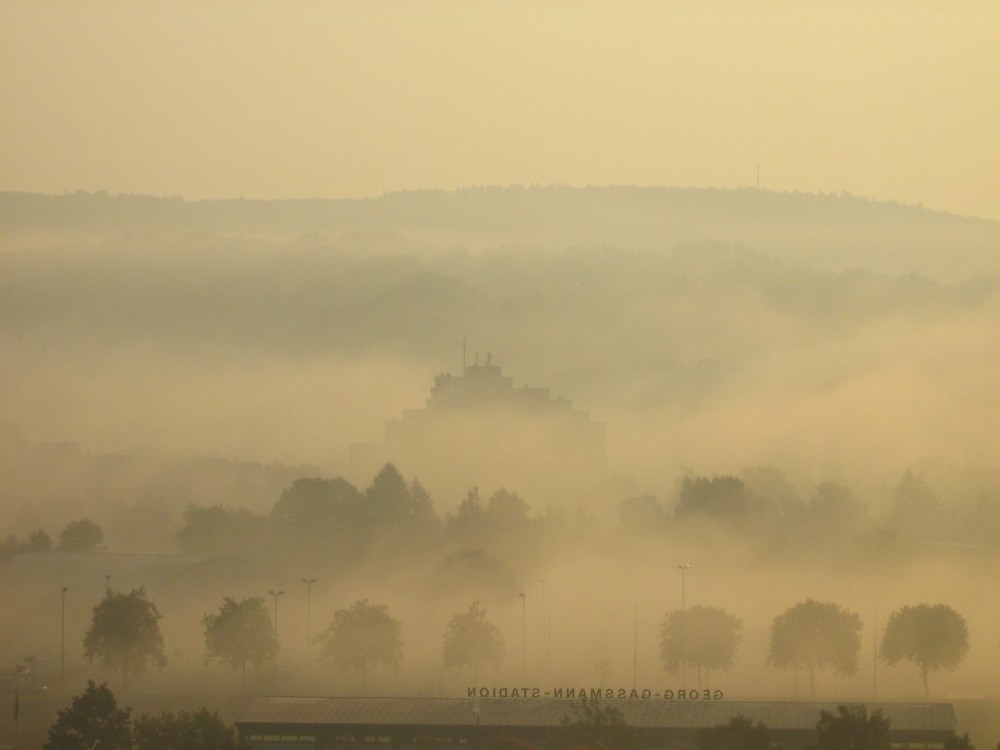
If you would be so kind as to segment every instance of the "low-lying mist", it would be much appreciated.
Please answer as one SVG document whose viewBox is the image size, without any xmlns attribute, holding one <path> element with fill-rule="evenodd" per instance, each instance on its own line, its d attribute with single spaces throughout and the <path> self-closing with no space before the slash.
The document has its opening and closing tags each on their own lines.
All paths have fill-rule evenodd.
<svg viewBox="0 0 1000 750">
<path fill-rule="evenodd" d="M 1000 284 L 994 247 L 965 225 L 952 236 L 962 269 L 947 268 L 948 230 L 915 209 L 888 208 L 892 221 L 866 223 L 855 247 L 849 225 L 837 228 L 838 247 L 812 241 L 821 231 L 774 218 L 728 223 L 715 235 L 707 223 L 656 238 L 651 206 L 633 207 L 637 225 L 626 233 L 621 213 L 588 243 L 539 219 L 527 241 L 506 224 L 506 208 L 481 225 L 398 218 L 389 202 L 339 228 L 398 231 L 276 238 L 276 232 L 189 234 L 130 224 L 116 232 L 53 225 L 58 243 L 16 226 L 0 274 L 3 379 L 0 504 L 5 524 L 0 584 L 4 592 L 3 659 L 57 655 L 59 589 L 67 587 L 68 658 L 73 676 L 89 674 L 79 642 L 103 590 L 144 587 L 162 611 L 169 666 L 139 680 L 150 689 L 196 677 L 207 689 L 240 690 L 239 675 L 205 663 L 201 619 L 223 600 L 285 592 L 267 605 L 280 613 L 280 660 L 253 674 L 252 690 L 358 693 L 360 676 L 324 665 L 306 638 L 327 628 L 335 611 L 363 598 L 386 605 L 402 626 L 404 657 L 397 670 L 374 669 L 365 692 L 464 696 L 473 675 L 441 666 L 442 637 L 450 618 L 479 600 L 502 636 L 507 654 L 500 667 L 475 677 L 484 686 L 674 688 L 682 679 L 661 666 L 659 635 L 668 611 L 699 605 L 723 607 L 742 622 L 742 636 L 731 669 L 685 676 L 742 698 L 807 696 L 808 677 L 766 665 L 773 618 L 808 597 L 858 613 L 863 625 L 856 673 L 817 672 L 817 697 L 920 699 L 919 668 L 876 661 L 875 645 L 890 614 L 906 604 L 944 603 L 965 616 L 970 650 L 958 669 L 932 675 L 932 697 L 997 697 L 1000 612 L 993 595 L 1000 568 L 1000 441 L 993 417 L 1000 409 Z M 472 407 L 451 414 L 448 428 L 404 455 L 386 432 L 386 423 L 425 409 L 436 376 L 487 362 L 501 366 L 512 387 L 547 388 L 545 409 L 564 397 L 606 438 L 606 455 L 582 468 L 578 451 L 536 422 Z M 922 221 L 934 224 L 940 243 L 910 265 L 898 238 L 915 236 Z M 104 537 L 87 550 L 74 550 L 59 538 L 68 523 L 95 520 Z M 898 223 L 891 251 L 867 267 L 863 250 Z M 360 445 L 379 461 L 358 462 Z"/>
</svg>

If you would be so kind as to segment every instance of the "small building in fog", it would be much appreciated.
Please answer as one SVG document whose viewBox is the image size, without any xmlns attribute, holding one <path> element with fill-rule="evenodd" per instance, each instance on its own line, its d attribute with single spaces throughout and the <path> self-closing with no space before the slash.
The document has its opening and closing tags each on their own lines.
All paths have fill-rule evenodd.
<svg viewBox="0 0 1000 750">
<path fill-rule="evenodd" d="M 271 697 L 258 697 L 242 713 L 236 722 L 242 740 L 255 750 L 355 750 L 363 746 L 393 750 L 412 750 L 415 746 L 476 748 L 493 736 L 504 735 L 526 741 L 542 749 L 553 745 L 565 718 L 572 718 L 574 701 L 548 698 L 511 699 L 489 698 L 446 699 L 441 698 Z M 768 726 L 773 741 L 786 750 L 798 750 L 816 744 L 816 726 L 822 710 L 837 714 L 837 703 L 649 700 L 608 700 L 602 704 L 620 709 L 643 750 L 693 749 L 700 730 L 726 724 L 730 718 L 740 715 Z M 951 703 L 867 703 L 869 714 L 879 709 L 890 722 L 890 740 L 894 748 L 929 750 L 941 748 L 956 731 L 956 717 Z"/>
</svg>

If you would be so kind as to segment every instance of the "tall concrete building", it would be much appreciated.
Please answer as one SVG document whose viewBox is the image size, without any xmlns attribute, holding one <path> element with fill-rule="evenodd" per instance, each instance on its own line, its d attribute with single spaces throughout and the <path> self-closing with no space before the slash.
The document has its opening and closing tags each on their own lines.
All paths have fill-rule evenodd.
<svg viewBox="0 0 1000 750">
<path fill-rule="evenodd" d="M 423 408 L 406 410 L 386 423 L 384 443 L 352 446 L 352 459 L 357 470 L 373 473 L 384 462 L 393 462 L 407 477 L 415 477 L 425 484 L 440 504 L 447 506 L 458 501 L 475 485 L 486 495 L 502 487 L 520 494 L 532 505 L 565 500 L 593 491 L 604 479 L 606 463 L 606 425 L 592 420 L 587 412 L 574 408 L 570 400 L 552 394 L 549 388 L 518 386 L 487 356 L 485 362 L 466 363 L 460 376 L 448 373 L 438 375 Z"/>
</svg>

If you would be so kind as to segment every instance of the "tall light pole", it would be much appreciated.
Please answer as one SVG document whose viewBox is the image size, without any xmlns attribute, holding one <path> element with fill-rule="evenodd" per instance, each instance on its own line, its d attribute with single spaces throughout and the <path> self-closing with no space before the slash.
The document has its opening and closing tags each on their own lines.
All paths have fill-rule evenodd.
<svg viewBox="0 0 1000 750">
<path fill-rule="evenodd" d="M 311 658 L 311 585 L 317 581 L 315 577 L 299 579 L 306 584 L 307 589 L 307 606 L 305 651 L 306 663 L 305 675 L 307 684 L 311 684 L 312 663 Z"/>
<path fill-rule="evenodd" d="M 274 631 L 276 638 L 278 634 L 278 598 L 285 593 L 284 590 L 269 590 L 269 594 L 273 597 L 274 603 L 273 602 L 274 622 Z"/>
<path fill-rule="evenodd" d="M 638 651 L 638 605 L 637 601 L 634 605 L 633 636 L 633 688 L 637 688 L 637 673 Z"/>
<path fill-rule="evenodd" d="M 315 578 L 304 578 L 300 580 L 307 585 L 307 611 L 306 634 L 306 644 L 307 656 L 308 658 L 309 645 L 311 642 L 311 585 L 318 580 Z"/>
<path fill-rule="evenodd" d="M 542 634 L 545 641 L 546 654 L 545 667 L 545 678 L 549 678 L 551 666 L 551 646 L 549 612 L 551 606 L 546 595 L 546 583 L 544 578 L 540 578 L 541 590 L 542 594 L 541 601 Z"/>
<path fill-rule="evenodd" d="M 522 683 L 524 682 L 526 674 L 526 594 L 522 592 L 517 595 L 521 598 L 522 604 L 522 655 L 522 666 L 521 675 Z"/>
<path fill-rule="evenodd" d="M 677 567 L 680 571 L 682 584 L 681 591 L 681 612 L 685 611 L 686 607 L 686 572 L 691 566 L 685 563 L 683 564 L 678 564 Z"/>
<path fill-rule="evenodd" d="M 682 639 L 681 646 L 681 688 L 686 689 L 686 624 L 684 614 L 686 610 L 686 571 L 691 568 L 690 564 L 683 563 L 676 565 L 681 574 L 681 613 L 682 611 L 681 624 Z"/>
<path fill-rule="evenodd" d="M 277 643 L 278 637 L 278 598 L 285 593 L 284 590 L 269 590 L 269 594 L 273 597 L 274 629 L 275 640 Z M 277 690 L 278 674 L 278 662 L 277 651 L 274 658 L 274 682 Z"/>
<path fill-rule="evenodd" d="M 68 591 L 68 587 L 62 587 L 61 592 L 61 647 L 60 652 L 61 656 L 60 661 L 60 677 L 64 677 L 65 673 L 65 640 L 66 618 L 65 614 L 66 608 L 66 595 Z"/>
</svg>

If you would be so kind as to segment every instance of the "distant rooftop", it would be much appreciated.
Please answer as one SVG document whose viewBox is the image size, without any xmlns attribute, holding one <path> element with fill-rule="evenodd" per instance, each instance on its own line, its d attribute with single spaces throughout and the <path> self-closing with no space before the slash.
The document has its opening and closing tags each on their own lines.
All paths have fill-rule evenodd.
<svg viewBox="0 0 1000 750">
<path fill-rule="evenodd" d="M 502 374 L 502 367 L 492 363 L 492 356 L 488 354 L 484 363 L 480 363 L 477 355 L 472 364 L 464 364 L 461 376 L 448 373 L 437 375 L 426 405 L 428 409 L 457 409 L 478 408 L 492 406 L 511 411 L 521 411 L 537 413 L 568 412 L 573 408 L 571 401 L 561 397 L 553 397 L 549 388 L 521 386 L 514 387 L 512 378 Z"/>
</svg>

